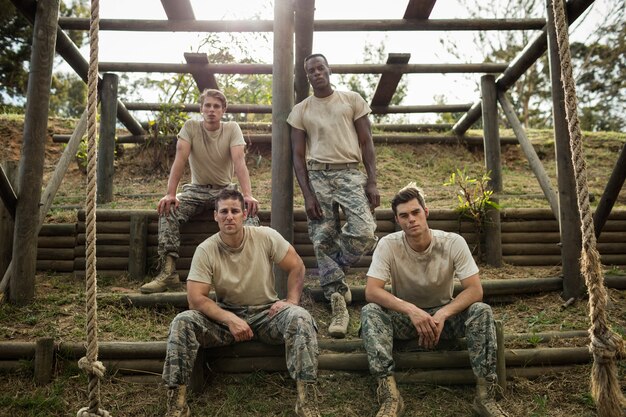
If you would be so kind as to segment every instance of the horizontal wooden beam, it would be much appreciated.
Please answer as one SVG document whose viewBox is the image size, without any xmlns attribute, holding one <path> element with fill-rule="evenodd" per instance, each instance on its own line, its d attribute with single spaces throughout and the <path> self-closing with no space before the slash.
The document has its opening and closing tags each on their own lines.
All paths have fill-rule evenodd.
<svg viewBox="0 0 626 417">
<path fill-rule="evenodd" d="M 338 74 L 381 74 L 387 72 L 405 74 L 460 73 L 499 73 L 507 68 L 507 64 L 503 63 L 447 63 L 445 64 L 337 64 L 331 65 L 333 73 Z M 99 70 L 103 72 L 149 72 L 172 73 L 191 73 L 202 70 L 215 74 L 272 74 L 273 64 L 195 64 L 157 63 L 99 62 Z"/>
<path fill-rule="evenodd" d="M 400 106 L 372 106 L 372 114 L 378 114 L 405 113 L 449 113 L 467 111 L 472 105 L 468 103 L 462 103 L 458 104 L 442 104 L 426 105 Z M 162 111 L 168 109 L 173 109 L 188 112 L 199 112 L 199 105 L 194 103 L 177 104 L 133 102 L 123 102 L 128 110 L 137 111 Z M 272 107 L 268 105 L 229 104 L 226 111 L 228 113 L 272 113 Z"/>
<path fill-rule="evenodd" d="M 381 19 L 359 20 L 314 20 L 314 31 L 321 32 L 368 31 L 475 31 L 496 30 L 541 30 L 545 24 L 545 18 L 530 18 L 526 19 Z M 273 20 L 160 20 L 138 19 L 100 19 L 100 31 L 140 31 L 163 32 L 273 32 Z M 59 26 L 65 30 L 89 30 L 89 18 L 65 17 L 59 17 Z"/>
</svg>

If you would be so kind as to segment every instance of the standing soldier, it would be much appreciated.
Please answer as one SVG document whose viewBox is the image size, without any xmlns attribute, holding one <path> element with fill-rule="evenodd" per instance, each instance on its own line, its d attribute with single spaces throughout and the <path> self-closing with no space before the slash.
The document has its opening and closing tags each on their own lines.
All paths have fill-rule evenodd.
<svg viewBox="0 0 626 417">
<path fill-rule="evenodd" d="M 331 70 L 325 57 L 320 54 L 313 54 L 304 59 L 304 66 L 314 94 L 295 106 L 287 120 L 290 125 L 294 167 L 297 179 L 303 194 L 308 221 L 309 235 L 313 243 L 320 276 L 320 283 L 326 298 L 331 303 L 332 317 L 329 329 L 331 336 L 339 338 L 345 337 L 349 319 L 346 303 L 351 303 L 351 294 L 345 280 L 345 271 L 375 246 L 377 239 L 375 235 L 376 224 L 372 212 L 380 203 L 376 180 L 375 154 L 368 115 L 372 110 L 358 93 L 335 91 L 330 82 Z M 345 225 L 341 227 L 339 213 L 340 207 L 345 215 Z M 367 176 L 358 170 L 359 162 L 363 162 Z"/>
</svg>

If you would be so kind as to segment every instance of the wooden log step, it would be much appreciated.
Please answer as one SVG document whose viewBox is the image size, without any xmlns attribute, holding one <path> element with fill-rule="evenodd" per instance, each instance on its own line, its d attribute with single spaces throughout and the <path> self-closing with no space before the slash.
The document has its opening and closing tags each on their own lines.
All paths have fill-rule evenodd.
<svg viewBox="0 0 626 417">
<path fill-rule="evenodd" d="M 76 244 L 76 238 L 73 236 L 39 236 L 37 239 L 37 248 L 73 248 Z"/>
<path fill-rule="evenodd" d="M 39 258 L 36 262 L 36 269 L 39 271 L 45 271 L 68 272 L 72 272 L 74 269 L 74 260 L 39 260 Z"/>
<path fill-rule="evenodd" d="M 97 242 L 96 247 L 96 255 L 98 258 L 98 262 L 101 258 L 118 257 L 128 257 L 129 253 L 129 245 L 112 245 L 98 244 L 101 242 Z M 86 248 L 83 244 L 75 247 L 74 252 L 75 257 L 84 257 L 86 252 Z"/>
<path fill-rule="evenodd" d="M 76 236 L 76 224 L 71 223 L 69 224 L 43 224 L 38 236 Z"/>
<path fill-rule="evenodd" d="M 562 260 L 560 255 L 503 255 L 503 261 L 509 264 L 519 266 L 555 266 L 560 265 Z M 605 265 L 614 265 L 619 266 L 626 265 L 626 254 L 607 254 L 605 255 L 601 254 L 601 262 Z"/>
<path fill-rule="evenodd" d="M 128 245 L 130 238 L 129 233 L 100 233 L 96 232 L 96 238 L 97 244 L 112 245 Z M 86 241 L 86 233 L 79 233 L 76 238 L 76 245 L 84 245 Z"/>
<path fill-rule="evenodd" d="M 106 270 L 119 270 L 128 271 L 128 257 L 101 257 L 97 259 L 97 267 Z M 85 257 L 76 257 L 73 262 L 73 270 L 77 271 L 80 270 L 85 270 Z"/>
<path fill-rule="evenodd" d="M 37 260 L 73 260 L 75 255 L 75 249 L 71 248 L 43 248 L 37 247 Z"/>
</svg>

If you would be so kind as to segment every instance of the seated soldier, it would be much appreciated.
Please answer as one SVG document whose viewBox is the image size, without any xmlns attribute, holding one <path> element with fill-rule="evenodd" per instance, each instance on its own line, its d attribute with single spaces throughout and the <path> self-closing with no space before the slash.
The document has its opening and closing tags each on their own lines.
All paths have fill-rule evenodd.
<svg viewBox="0 0 626 417">
<path fill-rule="evenodd" d="M 393 339 L 407 340 L 415 337 L 422 348 L 434 349 L 441 339 L 466 337 L 472 370 L 477 378 L 477 392 L 472 408 L 481 416 L 507 416 L 494 399 L 497 386 L 495 324 L 490 306 L 481 302 L 483 293 L 476 264 L 464 239 L 459 235 L 438 230 L 431 230 L 427 223 L 428 211 L 421 191 L 412 182 L 394 197 L 391 204 L 396 220 L 403 230 L 388 235 L 381 239 L 374 253 L 368 274 L 365 293 L 368 304 L 363 307 L 361 314 L 361 331 L 371 373 L 378 378 L 378 397 L 380 408 L 377 417 L 401 416 L 405 408 L 393 375 L 394 363 L 392 355 Z M 453 298 L 454 278 L 460 279 L 463 290 Z M 389 281 L 393 292 L 386 292 L 385 285 Z"/>
<path fill-rule="evenodd" d="M 286 366 L 291 377 L 296 380 L 297 390 L 296 412 L 298 416 L 319 417 L 316 394 L 317 362 L 318 349 L 315 324 L 308 311 L 298 306 L 303 286 L 305 267 L 295 250 L 278 232 L 266 227 L 249 227 L 243 225 L 246 215 L 243 195 L 236 190 L 224 189 L 216 197 L 214 217 L 220 231 L 201 243 L 195 251 L 187 281 L 187 294 L 190 310 L 178 314 L 171 323 L 163 372 L 163 378 L 168 388 L 168 417 L 190 416 L 190 410 L 186 401 L 186 388 L 199 348 L 222 346 L 249 340 L 257 340 L 272 344 L 285 344 Z M 273 263 L 288 273 L 287 298 L 279 301 L 274 284 Z M 212 288 L 215 292 L 216 302 L 208 296 Z"/>
</svg>

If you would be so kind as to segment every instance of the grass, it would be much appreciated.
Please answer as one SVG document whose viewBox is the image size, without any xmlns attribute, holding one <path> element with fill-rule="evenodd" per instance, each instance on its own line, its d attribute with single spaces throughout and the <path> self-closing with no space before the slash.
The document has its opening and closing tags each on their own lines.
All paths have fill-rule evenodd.
<svg viewBox="0 0 626 417">
<path fill-rule="evenodd" d="M 378 186 L 383 207 L 389 207 L 389 200 L 398 189 L 413 179 L 425 189 L 430 208 L 455 208 L 455 190 L 442 185 L 452 172 L 463 167 L 476 175 L 482 171 L 484 156 L 481 151 L 457 145 L 377 145 Z M 84 283 L 70 275 L 42 273 L 37 276 L 35 303 L 20 307 L 0 303 L 0 341 L 30 341 L 46 336 L 65 342 L 81 342 L 85 340 Z M 246 417 L 259 416 L 292 416 L 296 394 L 295 383 L 282 373 L 254 373 L 245 375 L 215 374 L 203 394 L 191 396 L 190 402 L 194 416 Z M 71 416 L 88 404 L 87 379 L 74 362 L 60 361 L 51 384 L 36 386 L 32 381 L 33 361 L 23 361 L 20 372 L 4 375 L 0 380 L 0 416 Z M 503 405 L 512 416 L 590 417 L 596 413 L 589 391 L 590 365 L 581 365 L 557 374 L 546 373 L 536 380 L 516 379 L 511 381 Z M 532 333 L 573 329 L 583 330 L 589 327 L 587 302 L 580 301 L 563 310 L 559 307 L 564 303 L 556 292 L 532 296 L 517 296 L 492 305 L 495 317 L 504 322 L 505 333 L 531 333 L 527 339 L 510 342 L 506 348 L 584 346 L 587 341 L 579 339 L 543 341 Z M 131 308 L 113 300 L 100 299 L 98 315 L 100 341 L 146 341 L 166 339 L 169 323 L 178 311 L 174 308 Z M 115 201 L 102 207 L 153 209 L 166 188 L 167 171 L 153 171 L 148 153 L 140 153 L 140 147 L 127 146 L 117 160 L 114 188 Z M 376 415 L 375 382 L 368 374 L 320 371 L 321 416 L 334 417 Z M 107 375 L 101 384 L 102 407 L 117 416 L 162 416 L 165 410 L 165 393 L 158 382 L 145 383 L 118 375 Z M 469 415 L 474 390 L 467 386 L 400 385 L 410 417 Z M 549 207 L 518 146 L 507 145 L 502 148 L 504 192 L 500 203 L 505 207 Z M 586 136 L 590 189 L 596 196 L 600 195 L 626 137 L 624 133 L 593 133 Z M 250 150 L 249 166 L 254 191 L 263 209 L 270 209 L 271 181 L 271 155 L 268 148 L 254 147 Z M 514 267 L 506 265 L 498 269 L 481 265 L 482 279 L 535 278 L 559 276 L 559 267 Z M 85 177 L 73 164 L 55 200 L 57 206 L 82 205 L 84 200 Z M 626 291 L 609 290 L 608 316 L 611 328 L 624 338 L 626 326 Z M 528 133 L 555 186 L 554 146 L 551 131 L 532 131 Z M 20 119 L 0 115 L 0 137 L 15 138 L 0 149 L 0 159 L 19 157 L 19 140 L 15 139 L 21 130 Z M 318 338 L 328 338 L 329 306 L 305 297 L 302 304 L 311 311 L 319 327 Z M 123 277 L 111 278 L 101 277 L 98 284 L 101 293 L 137 291 L 141 283 Z M 350 307 L 349 339 L 358 338 L 361 302 Z M 46 176 L 50 174 L 62 150 L 59 144 L 47 145 Z M 49 221 L 75 222 L 76 210 L 56 209 L 49 217 Z M 65 121 L 55 121 L 54 133 L 69 133 L 72 126 Z M 352 285 L 364 285 L 364 274 L 351 274 L 349 280 Z M 303 207 L 302 197 L 294 180 L 294 206 Z M 623 390 L 626 390 L 626 366 L 622 360 L 619 368 Z M 316 276 L 306 276 L 306 287 L 317 286 Z M 617 203 L 618 208 L 626 208 L 626 197 L 623 192 Z M 612 268 L 606 273 L 626 275 L 624 268 Z M 187 171 L 183 181 L 190 179 Z M 505 131 L 502 136 L 513 135 Z"/>
</svg>

